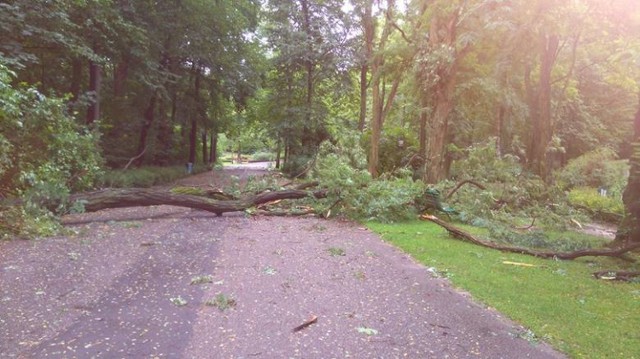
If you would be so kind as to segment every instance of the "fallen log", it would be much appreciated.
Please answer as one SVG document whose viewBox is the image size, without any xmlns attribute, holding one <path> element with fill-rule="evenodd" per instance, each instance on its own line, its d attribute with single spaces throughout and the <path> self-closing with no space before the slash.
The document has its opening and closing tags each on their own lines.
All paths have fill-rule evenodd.
<svg viewBox="0 0 640 359">
<path fill-rule="evenodd" d="M 218 215 L 228 212 L 242 211 L 261 204 L 284 199 L 300 199 L 310 196 L 317 198 L 323 198 L 327 196 L 325 190 L 309 191 L 295 189 L 267 192 L 231 200 L 222 200 L 187 194 L 177 194 L 165 190 L 138 188 L 128 189 L 107 189 L 91 192 L 71 195 L 71 203 L 82 203 L 85 211 L 93 212 L 105 209 L 143 206 L 168 205 L 192 208 L 212 212 Z"/>
<path fill-rule="evenodd" d="M 462 239 L 478 245 L 506 252 L 524 254 L 542 258 L 550 258 L 566 260 L 572 260 L 580 257 L 589 256 L 623 257 L 624 253 L 640 248 L 640 243 L 634 243 L 623 247 L 612 249 L 588 249 L 571 252 L 563 252 L 541 251 L 520 247 L 506 246 L 480 239 L 432 215 L 422 215 L 419 217 L 423 220 L 430 221 L 446 229 L 450 234 L 456 238 Z"/>
</svg>

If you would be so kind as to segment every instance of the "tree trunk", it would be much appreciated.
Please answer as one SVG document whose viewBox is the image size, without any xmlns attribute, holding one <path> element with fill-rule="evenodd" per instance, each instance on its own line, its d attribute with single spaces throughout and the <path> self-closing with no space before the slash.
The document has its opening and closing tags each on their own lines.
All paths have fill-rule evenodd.
<svg viewBox="0 0 640 359">
<path fill-rule="evenodd" d="M 211 139 L 210 156 L 209 158 L 210 162 L 208 163 L 216 163 L 218 158 L 217 148 L 218 138 L 218 134 L 213 130 L 212 130 L 211 135 Z"/>
<path fill-rule="evenodd" d="M 276 169 L 280 169 L 281 153 L 281 143 L 282 143 L 280 138 L 279 137 L 277 141 L 276 154 L 276 162 L 275 167 Z"/>
<path fill-rule="evenodd" d="M 297 189 L 267 192 L 235 200 L 217 200 L 205 197 L 193 195 L 177 194 L 168 191 L 151 189 L 132 188 L 130 189 L 107 189 L 88 193 L 76 194 L 71 197 L 72 202 L 82 201 L 85 211 L 92 212 L 104 209 L 161 205 L 171 205 L 197 209 L 215 213 L 219 215 L 223 213 L 241 211 L 265 203 L 286 199 L 302 199 L 311 195 L 317 198 L 326 198 L 326 191 L 321 190 L 313 192 Z"/>
<path fill-rule="evenodd" d="M 640 104 L 638 110 L 635 116 L 634 125 L 634 141 L 632 145 L 633 150 L 630 160 L 630 169 L 628 183 L 623 194 L 623 201 L 625 205 L 625 216 L 617 232 L 615 241 L 625 244 L 627 242 L 640 243 Z"/>
<path fill-rule="evenodd" d="M 377 47 L 377 53 L 372 55 L 371 68 L 372 78 L 371 82 L 372 92 L 372 109 L 370 149 L 368 161 L 368 170 L 372 177 L 377 177 L 379 174 L 379 146 L 382 128 L 384 112 L 384 93 L 383 72 L 384 58 L 382 53 L 385 48 L 393 27 L 392 21 L 395 4 L 394 0 L 387 0 L 386 16 L 387 20 Z"/>
<path fill-rule="evenodd" d="M 170 155 L 172 148 L 172 143 L 173 131 L 172 127 L 173 121 L 169 119 L 166 113 L 165 106 L 166 101 L 164 101 L 162 97 L 159 97 L 157 106 L 158 112 L 156 142 L 156 146 L 153 160 L 154 164 L 161 166 L 167 166 L 170 162 Z"/>
<path fill-rule="evenodd" d="M 364 131 L 366 121 L 367 105 L 368 71 L 369 73 L 369 62 L 371 58 L 373 50 L 374 28 L 374 24 L 372 14 L 372 0 L 366 0 L 363 6 L 362 20 L 362 24 L 365 42 L 363 48 L 363 62 L 360 69 L 360 108 L 358 128 L 360 132 Z"/>
<path fill-rule="evenodd" d="M 143 121 L 140 132 L 138 149 L 136 153 L 142 153 L 146 149 L 147 145 L 147 140 L 148 132 L 152 125 L 154 120 L 157 97 L 157 95 L 154 91 L 149 101 L 148 105 L 144 112 Z M 136 165 L 139 166 L 144 162 L 144 156 L 140 156 L 136 161 Z"/>
<path fill-rule="evenodd" d="M 190 112 L 191 122 L 191 128 L 189 138 L 189 153 L 188 162 L 195 165 L 196 158 L 197 136 L 197 118 L 200 114 L 200 111 L 196 110 Z M 194 77 L 195 75 L 194 84 L 194 101 L 196 107 L 200 106 L 199 96 L 200 90 L 200 68 L 194 64 Z"/>
<path fill-rule="evenodd" d="M 461 50 L 456 50 L 456 36 L 459 11 L 454 11 L 445 19 L 435 17 L 431 22 L 429 42 L 431 48 L 439 48 L 445 46 L 453 48 L 453 63 L 441 65 L 437 70 L 439 80 L 432 88 L 432 94 L 424 94 L 432 96 L 433 112 L 429 119 L 427 128 L 429 133 L 429 140 L 426 148 L 425 159 L 425 174 L 424 179 L 426 183 L 438 183 L 446 177 L 446 163 L 445 158 L 448 141 L 448 130 L 449 118 L 454 106 L 454 94 L 457 81 L 457 72 L 460 61 L 469 49 L 469 46 Z"/>
<path fill-rule="evenodd" d="M 553 134 L 551 115 L 551 75 L 556 58 L 559 45 L 559 38 L 555 35 L 542 35 L 542 46 L 540 54 L 540 59 L 541 63 L 538 87 L 533 96 L 530 95 L 530 107 L 534 105 L 535 109 L 531 109 L 531 135 L 529 143 L 528 156 L 529 168 L 546 182 L 550 181 L 549 175 L 551 170 L 548 157 L 548 147 L 551 141 Z M 529 91 L 532 91 L 532 86 L 529 84 Z"/>
<path fill-rule="evenodd" d="M 113 75 L 113 91 L 115 97 L 122 97 L 125 92 L 125 85 L 129 70 L 129 60 L 126 55 L 121 61 L 114 66 Z"/>
<path fill-rule="evenodd" d="M 100 65 L 99 65 L 92 61 L 90 61 L 89 66 L 89 91 L 92 95 L 92 100 L 88 108 L 86 118 L 86 125 L 92 125 L 99 120 L 100 114 L 100 94 L 102 74 Z"/>
<path fill-rule="evenodd" d="M 202 163 L 206 165 L 208 162 L 208 140 L 207 131 L 203 129 L 201 134 L 202 150 Z"/>
</svg>

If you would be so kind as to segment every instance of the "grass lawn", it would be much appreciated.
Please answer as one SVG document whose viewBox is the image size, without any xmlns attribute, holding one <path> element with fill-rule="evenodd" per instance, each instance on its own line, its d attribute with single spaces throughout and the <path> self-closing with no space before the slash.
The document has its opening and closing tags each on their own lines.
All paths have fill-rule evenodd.
<svg viewBox="0 0 640 359">
<path fill-rule="evenodd" d="M 471 293 L 476 300 L 496 309 L 531 330 L 537 338 L 548 342 L 556 348 L 574 358 L 640 358 L 640 283 L 621 283 L 593 279 L 592 272 L 609 269 L 621 269 L 638 270 L 639 266 L 613 259 L 587 257 L 572 261 L 545 260 L 523 255 L 503 253 L 451 238 L 444 229 L 430 222 L 415 221 L 393 224 L 367 223 L 368 227 L 379 234 L 387 241 L 400 248 L 428 267 L 433 267 L 452 281 L 454 285 Z M 532 264 L 536 267 L 505 264 L 506 261 Z M 461 227 L 478 235 L 478 230 L 467 226 Z"/>
</svg>

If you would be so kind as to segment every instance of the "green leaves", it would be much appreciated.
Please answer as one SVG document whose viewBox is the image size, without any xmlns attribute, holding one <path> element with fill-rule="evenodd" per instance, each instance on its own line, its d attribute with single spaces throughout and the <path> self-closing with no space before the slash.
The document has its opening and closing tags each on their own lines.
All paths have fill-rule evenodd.
<svg viewBox="0 0 640 359">
<path fill-rule="evenodd" d="M 71 191 L 91 188 L 94 182 L 101 173 L 102 159 L 97 148 L 97 136 L 79 126 L 66 113 L 66 105 L 62 99 L 44 96 L 34 88 L 25 87 L 15 88 L 10 86 L 11 73 L 4 67 L 0 65 L 0 103 L 5 104 L 0 121 L 0 184 L 0 192 L 6 195 L 21 198 L 23 211 L 12 211 L 12 216 L 29 215 L 34 217 L 34 224 L 40 217 L 44 224 L 50 217 L 47 210 L 60 211 L 64 210 L 64 203 Z M 29 221 L 23 220 L 15 222 L 26 224 L 23 228 L 19 225 L 10 230 L 18 234 L 39 234 L 38 226 L 27 229 Z M 43 227 L 46 233 L 50 233 L 51 225 L 47 224 Z M 0 202 L 0 212 L 4 209 Z"/>
</svg>

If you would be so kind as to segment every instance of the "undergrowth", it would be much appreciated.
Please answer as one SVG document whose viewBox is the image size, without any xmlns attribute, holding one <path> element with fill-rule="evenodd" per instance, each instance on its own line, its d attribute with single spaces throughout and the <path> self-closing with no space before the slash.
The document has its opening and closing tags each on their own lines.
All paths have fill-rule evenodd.
<svg viewBox="0 0 640 359">
<path fill-rule="evenodd" d="M 154 166 L 146 166 L 148 167 L 133 168 L 125 170 L 109 170 L 99 179 L 98 184 L 101 187 L 121 188 L 142 187 L 144 188 L 156 185 L 167 184 L 187 176 L 185 166 L 160 167 Z M 195 166 L 193 174 L 201 173 L 209 170 L 204 166 Z"/>
<path fill-rule="evenodd" d="M 342 214 L 354 219 L 373 219 L 384 222 L 390 222 L 402 220 L 416 216 L 416 210 L 414 204 L 415 199 L 425 191 L 425 185 L 420 181 L 413 181 L 411 170 L 401 169 L 374 179 L 367 170 L 365 152 L 360 146 L 356 136 L 346 136 L 336 145 L 326 141 L 322 144 L 311 176 L 329 190 L 327 198 L 315 201 L 313 205 L 317 213 L 328 214 Z"/>
</svg>

